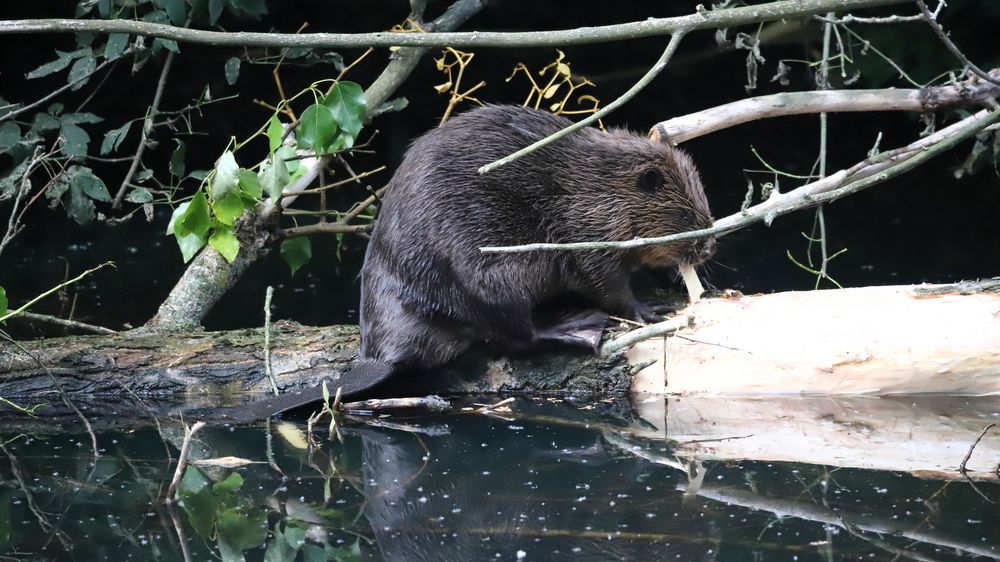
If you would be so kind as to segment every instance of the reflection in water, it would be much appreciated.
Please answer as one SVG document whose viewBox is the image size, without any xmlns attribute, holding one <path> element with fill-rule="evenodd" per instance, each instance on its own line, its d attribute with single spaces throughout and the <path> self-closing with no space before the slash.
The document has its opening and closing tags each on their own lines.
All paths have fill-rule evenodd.
<svg viewBox="0 0 1000 562">
<path fill-rule="evenodd" d="M 934 472 L 920 474 L 814 464 L 758 456 L 756 461 L 724 456 L 729 449 L 748 455 L 749 445 L 718 445 L 753 434 L 757 445 L 788 436 L 774 428 L 743 426 L 743 435 L 722 435 L 707 403 L 697 403 L 705 427 L 700 441 L 690 412 L 672 403 L 674 429 L 632 422 L 643 438 L 618 416 L 565 405 L 518 400 L 512 412 L 494 416 L 466 414 L 393 420 L 379 425 L 352 423 L 341 426 L 342 443 L 323 432 L 307 437 L 304 423 L 280 422 L 271 428 L 212 425 L 202 430 L 191 455 L 202 462 L 186 471 L 179 506 L 167 507 L 162 500 L 175 465 L 181 429 L 176 423 L 95 423 L 100 457 L 94 464 L 88 435 L 81 428 L 34 427 L 23 432 L 8 422 L 0 434 L 0 559 L 149 560 L 358 560 L 905 560 L 1000 559 L 999 479 L 980 472 L 975 485 Z M 949 425 L 962 417 L 962 403 L 988 423 L 1000 410 L 995 399 L 949 403 Z M 988 434 L 980 446 L 995 451 L 1000 436 Z M 837 414 L 862 416 L 858 402 Z M 787 413 L 792 407 L 784 401 L 772 409 Z M 818 440 L 816 457 L 828 461 Z M 921 438 L 912 432 L 911 447 Z"/>
</svg>

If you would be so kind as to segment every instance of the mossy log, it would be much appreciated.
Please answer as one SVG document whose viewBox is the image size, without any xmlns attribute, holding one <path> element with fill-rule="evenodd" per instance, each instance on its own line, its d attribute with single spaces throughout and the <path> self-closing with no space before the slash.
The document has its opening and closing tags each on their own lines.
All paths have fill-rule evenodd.
<svg viewBox="0 0 1000 562">
<path fill-rule="evenodd" d="M 114 409 L 124 413 L 137 401 L 130 398 L 163 399 L 195 409 L 238 405 L 271 393 L 271 383 L 265 372 L 263 328 L 221 332 L 192 332 L 161 334 L 136 332 L 102 336 L 75 336 L 11 344 L 0 342 L 0 396 L 25 406 L 59 401 L 60 391 L 75 399 L 118 401 Z M 568 350 L 552 350 L 519 357 L 488 355 L 485 348 L 482 354 L 475 352 L 445 369 L 416 379 L 393 381 L 390 390 L 394 395 L 441 393 L 471 394 L 513 392 L 528 394 L 558 393 L 603 396 L 627 396 L 630 391 L 630 366 L 622 356 L 604 358 Z M 310 327 L 282 320 L 271 327 L 270 366 L 277 386 L 282 392 L 307 388 L 327 380 L 333 390 L 340 375 L 348 370 L 357 356 L 359 341 L 357 326 Z"/>
</svg>

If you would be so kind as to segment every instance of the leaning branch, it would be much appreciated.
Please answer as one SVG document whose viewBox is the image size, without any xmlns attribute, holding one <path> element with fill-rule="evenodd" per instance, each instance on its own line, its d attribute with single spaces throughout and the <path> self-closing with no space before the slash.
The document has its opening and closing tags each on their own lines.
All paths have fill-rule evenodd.
<svg viewBox="0 0 1000 562">
<path fill-rule="evenodd" d="M 652 19 L 643 21 L 566 30 L 531 32 L 451 32 L 417 33 L 376 32 L 366 33 L 316 33 L 294 34 L 240 32 L 224 32 L 187 29 L 169 25 L 123 19 L 109 20 L 37 19 L 0 21 L 0 34 L 53 33 L 124 33 L 171 40 L 181 43 L 236 47 L 301 47 L 326 48 L 409 47 L 441 47 L 450 46 L 459 48 L 494 47 L 551 47 L 608 42 L 674 34 L 682 30 L 726 28 L 788 18 L 807 17 L 832 11 L 847 11 L 907 3 L 911 0 L 782 0 L 765 4 L 709 11 L 699 6 L 697 13 L 686 16 Z"/>
<path fill-rule="evenodd" d="M 806 92 L 790 92 L 749 98 L 660 122 L 651 128 L 650 136 L 653 140 L 669 142 L 674 145 L 727 128 L 764 118 L 819 113 L 879 111 L 906 111 L 931 112 L 943 106 L 952 106 L 970 104 L 982 104 L 1000 95 L 1000 85 L 976 79 L 971 79 L 956 85 L 910 89 L 833 90 Z M 1000 75 L 1000 69 L 993 69 L 993 73 Z"/>
<path fill-rule="evenodd" d="M 530 251 L 545 251 L 626 249 L 725 234 L 761 221 L 768 225 L 777 217 L 802 209 L 833 201 L 880 183 L 906 172 L 979 132 L 1000 120 L 1000 109 L 994 110 L 983 110 L 944 129 L 899 149 L 883 152 L 851 167 L 834 173 L 820 180 L 806 184 L 787 193 L 775 193 L 765 201 L 738 213 L 720 219 L 710 228 L 686 232 L 662 237 L 640 238 L 624 241 L 570 243 L 563 244 L 538 243 L 515 246 L 481 247 L 482 253 L 514 253 Z"/>
</svg>

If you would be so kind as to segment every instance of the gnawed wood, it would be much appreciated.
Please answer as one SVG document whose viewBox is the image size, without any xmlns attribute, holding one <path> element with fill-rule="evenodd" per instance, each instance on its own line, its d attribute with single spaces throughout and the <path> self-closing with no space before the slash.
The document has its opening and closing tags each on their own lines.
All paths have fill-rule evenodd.
<svg viewBox="0 0 1000 562">
<path fill-rule="evenodd" d="M 879 395 L 937 393 L 972 395 L 1000 393 L 1000 292 L 968 290 L 962 286 L 933 285 L 874 287 L 705 299 L 677 313 L 687 321 L 668 321 L 671 333 L 637 343 L 626 355 L 633 365 L 655 362 L 641 371 L 633 386 L 635 392 L 708 395 L 857 394 Z"/>
</svg>

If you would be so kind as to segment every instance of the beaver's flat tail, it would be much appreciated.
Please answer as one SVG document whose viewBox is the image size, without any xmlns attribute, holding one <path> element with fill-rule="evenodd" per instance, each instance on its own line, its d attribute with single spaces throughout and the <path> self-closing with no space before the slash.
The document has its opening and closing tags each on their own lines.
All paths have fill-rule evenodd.
<svg viewBox="0 0 1000 562">
<path fill-rule="evenodd" d="M 263 399 L 241 408 L 233 417 L 246 421 L 257 421 L 322 400 L 323 394 L 322 384 L 303 390 L 281 394 Z M 361 359 L 336 381 L 326 383 L 331 396 L 335 395 L 338 387 L 342 388 L 341 393 L 342 398 L 349 397 L 373 388 L 387 379 L 393 374 L 393 367 L 389 364 L 371 359 Z"/>
</svg>

